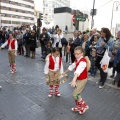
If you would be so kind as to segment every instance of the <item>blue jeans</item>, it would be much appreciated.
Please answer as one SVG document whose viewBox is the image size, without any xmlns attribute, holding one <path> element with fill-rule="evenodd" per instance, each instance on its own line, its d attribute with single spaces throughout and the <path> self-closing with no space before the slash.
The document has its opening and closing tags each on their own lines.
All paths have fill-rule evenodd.
<svg viewBox="0 0 120 120">
<path fill-rule="evenodd" d="M 93 65 L 90 69 L 90 75 L 95 77 L 97 72 L 97 68 L 94 66 Z"/>
</svg>

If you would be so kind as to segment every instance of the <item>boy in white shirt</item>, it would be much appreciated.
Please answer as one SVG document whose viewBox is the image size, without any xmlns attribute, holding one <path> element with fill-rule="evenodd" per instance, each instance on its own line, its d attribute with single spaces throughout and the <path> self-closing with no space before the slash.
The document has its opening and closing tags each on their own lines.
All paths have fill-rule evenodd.
<svg viewBox="0 0 120 120">
<path fill-rule="evenodd" d="M 76 107 L 75 107 L 70 110 L 74 111 L 78 111 L 81 114 L 85 113 L 85 111 L 89 108 L 87 104 L 84 101 L 81 96 L 81 94 L 86 85 L 87 82 L 88 72 L 87 64 L 88 60 L 82 56 L 84 56 L 84 49 L 83 51 L 82 47 L 79 46 L 74 49 L 74 54 L 76 59 L 73 64 L 68 67 L 68 71 L 67 69 L 63 74 L 64 75 L 68 72 L 74 70 L 75 70 L 73 79 L 71 83 L 70 84 L 74 87 L 73 96 L 74 100 L 75 98 Z"/>
</svg>

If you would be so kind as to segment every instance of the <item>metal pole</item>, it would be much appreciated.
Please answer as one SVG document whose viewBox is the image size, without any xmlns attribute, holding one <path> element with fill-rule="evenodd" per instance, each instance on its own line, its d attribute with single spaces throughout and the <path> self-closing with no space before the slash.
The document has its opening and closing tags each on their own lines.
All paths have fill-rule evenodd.
<svg viewBox="0 0 120 120">
<path fill-rule="evenodd" d="M 112 29 L 113 17 L 114 9 L 114 5 L 115 3 L 119 3 L 119 5 L 117 7 L 120 5 L 120 2 L 118 1 L 114 1 L 113 4 L 112 10 L 111 23 L 111 28 L 110 29 L 112 33 Z"/>
<path fill-rule="evenodd" d="M 95 22 L 94 21 L 93 17 L 94 19 L 94 12 L 95 0 L 93 0 L 93 7 L 92 18 L 92 22 L 91 23 Z M 91 30 L 93 28 L 93 24 L 91 24 Z"/>
<path fill-rule="evenodd" d="M 113 4 L 112 11 L 111 22 L 111 29 L 110 29 L 112 33 L 112 25 L 113 17 L 114 5 L 115 1 Z"/>
</svg>

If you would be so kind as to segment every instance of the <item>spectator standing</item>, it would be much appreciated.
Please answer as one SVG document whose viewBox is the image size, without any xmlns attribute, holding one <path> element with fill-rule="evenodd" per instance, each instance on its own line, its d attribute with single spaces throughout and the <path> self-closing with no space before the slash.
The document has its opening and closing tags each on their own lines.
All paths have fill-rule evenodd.
<svg viewBox="0 0 120 120">
<path fill-rule="evenodd" d="M 49 37 L 45 28 L 42 30 L 42 34 L 40 34 L 40 38 L 41 48 L 42 57 L 40 58 L 44 58 L 44 54 L 45 48 L 49 40 Z"/>
<path fill-rule="evenodd" d="M 80 45 L 80 39 L 77 34 L 77 31 L 75 31 L 72 39 L 70 43 L 71 48 L 70 46 L 71 58 L 71 62 L 73 63 L 75 59 L 74 53 L 74 49 L 78 46 Z"/>
<path fill-rule="evenodd" d="M 30 32 L 28 28 L 26 28 L 26 32 L 23 36 L 24 41 L 25 45 L 26 53 L 25 57 L 30 57 L 30 36 L 31 36 Z"/>
<path fill-rule="evenodd" d="M 90 56 L 90 51 L 89 47 L 90 45 L 90 41 L 87 40 L 89 40 L 89 36 L 86 34 L 84 34 L 84 41 L 82 45 L 82 47 L 85 52 L 85 56 Z"/>
<path fill-rule="evenodd" d="M 18 45 L 18 52 L 20 56 L 22 53 L 22 48 L 23 40 L 23 36 L 21 32 L 19 30 L 16 37 Z"/>
<path fill-rule="evenodd" d="M 58 29 L 57 33 L 54 37 L 54 47 L 58 47 L 60 52 L 60 57 L 62 57 L 62 49 L 63 45 L 62 47 L 62 41 L 61 41 L 63 37 L 63 34 L 61 29 Z"/>
<path fill-rule="evenodd" d="M 96 63 L 97 56 L 96 51 L 92 51 L 90 59 L 91 63 L 90 74 L 90 76 L 94 76 L 95 78 L 97 70 Z"/>
<path fill-rule="evenodd" d="M 120 87 L 118 87 L 120 83 L 120 48 L 119 48 L 115 57 L 114 61 L 114 65 L 117 72 L 115 79 L 115 87 L 116 89 L 120 89 Z"/>
<path fill-rule="evenodd" d="M 118 50 L 120 47 L 120 31 L 117 32 L 117 38 L 119 38 L 115 41 L 112 53 L 112 60 L 111 58 L 112 61 L 110 62 L 114 62 L 114 59 L 116 55 Z M 115 66 L 113 65 L 112 75 L 109 77 L 113 78 L 115 74 Z"/>
<path fill-rule="evenodd" d="M 96 43 L 96 48 L 99 54 L 100 53 L 102 52 L 101 51 L 105 51 L 106 48 L 108 50 L 109 48 L 109 57 L 111 54 L 112 49 L 113 51 L 114 41 L 111 34 L 109 29 L 107 28 L 102 28 L 101 31 L 101 36 L 103 37 L 99 38 L 97 45 Z M 102 69 L 101 67 L 100 69 L 100 76 L 99 87 L 100 89 L 103 88 L 107 78 L 107 73 L 105 73 Z M 102 60 L 104 53 L 104 52 L 101 54 L 101 58 L 99 59 L 100 60 L 95 62 L 99 65 L 96 66 L 100 66 L 100 61 Z"/>
<path fill-rule="evenodd" d="M 34 30 L 31 31 L 30 44 L 30 51 L 32 51 L 32 57 L 31 58 L 35 59 L 35 57 L 36 51 L 35 53 L 36 45 L 36 35 Z"/>
<path fill-rule="evenodd" d="M 66 63 L 72 64 L 71 63 L 71 59 L 70 46 L 70 40 L 69 38 L 68 44 L 66 50 Z"/>
<path fill-rule="evenodd" d="M 65 28 L 65 32 L 67 35 L 68 31 L 68 28 L 66 24 Z"/>
</svg>

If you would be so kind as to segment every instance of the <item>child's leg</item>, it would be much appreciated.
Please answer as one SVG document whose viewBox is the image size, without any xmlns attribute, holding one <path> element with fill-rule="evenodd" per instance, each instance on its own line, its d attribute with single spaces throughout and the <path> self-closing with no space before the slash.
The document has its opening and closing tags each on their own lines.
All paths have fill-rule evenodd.
<svg viewBox="0 0 120 120">
<path fill-rule="evenodd" d="M 49 86 L 50 90 L 48 97 L 52 97 L 53 93 L 53 85 L 51 85 Z"/>
<path fill-rule="evenodd" d="M 85 103 L 81 97 L 81 94 L 86 85 L 87 81 L 87 79 L 85 80 L 81 80 L 83 81 L 77 80 L 76 85 L 76 86 L 73 92 L 73 96 L 75 100 L 75 104 L 77 99 L 77 107 L 71 109 L 74 111 L 79 111 L 80 114 L 83 114 L 88 108 L 88 107 Z M 76 110 L 76 108 L 77 108 L 77 109 Z"/>
<path fill-rule="evenodd" d="M 15 51 L 13 51 L 11 55 L 12 68 L 12 73 L 15 73 L 16 71 L 16 65 L 15 61 L 16 57 L 15 55 Z"/>
<path fill-rule="evenodd" d="M 8 54 L 8 58 L 10 65 L 11 69 L 12 69 L 12 61 L 11 56 L 11 52 L 9 50 Z M 11 70 L 9 70 L 11 71 L 13 70 Z"/>
<path fill-rule="evenodd" d="M 55 94 L 58 96 L 60 96 L 60 92 L 58 91 L 59 85 L 58 83 L 56 86 L 55 84 Z"/>
</svg>

